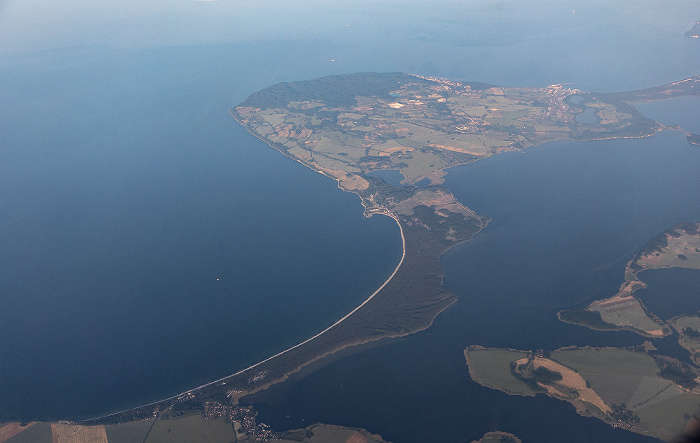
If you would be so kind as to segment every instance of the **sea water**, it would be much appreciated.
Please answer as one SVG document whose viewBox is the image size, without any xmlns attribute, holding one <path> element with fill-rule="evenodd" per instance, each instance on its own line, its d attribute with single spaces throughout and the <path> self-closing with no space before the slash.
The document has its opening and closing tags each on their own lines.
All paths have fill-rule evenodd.
<svg viewBox="0 0 700 443">
<path fill-rule="evenodd" d="M 62 66 L 51 72 L 36 72 L 27 78 L 23 70 L 3 72 L 3 89 L 13 89 L 10 101 L 3 106 L 4 125 L 0 155 L 0 298 L 0 415 L 5 417 L 53 419 L 97 415 L 157 400 L 237 371 L 301 341 L 327 327 L 363 301 L 392 273 L 401 256 L 401 238 L 394 221 L 385 217 L 364 218 L 359 198 L 338 189 L 336 183 L 282 156 L 249 134 L 227 113 L 250 89 L 237 90 L 238 84 L 206 88 L 188 84 L 188 75 L 175 70 L 167 80 L 184 88 L 151 84 L 156 90 L 131 103 L 115 91 L 98 91 L 101 102 L 85 103 L 90 97 L 62 97 L 70 91 L 86 93 L 92 86 L 87 79 L 107 73 L 113 60 L 96 58 L 89 67 Z M 159 77 L 166 66 L 151 64 L 145 56 L 117 68 L 132 81 Z M 174 65 L 204 58 L 201 47 L 149 52 L 148 56 L 167 60 Z"/>
<path fill-rule="evenodd" d="M 392 271 L 400 255 L 400 236 L 394 222 L 385 218 L 363 219 L 358 199 L 337 189 L 335 183 L 279 155 L 239 127 L 226 112 L 254 91 L 274 83 L 358 71 L 402 71 L 513 86 L 541 86 L 563 82 L 592 92 L 636 89 L 681 79 L 700 72 L 697 42 L 681 37 L 696 6 L 691 1 L 641 9 L 633 2 L 552 2 L 534 11 L 529 2 L 401 2 L 347 2 L 330 8 L 322 3 L 197 2 L 180 1 L 133 7 L 110 1 L 92 9 L 74 0 L 59 14 L 48 5 L 9 1 L 0 6 L 0 79 L 2 130 L 0 134 L 0 300 L 0 415 L 4 418 L 63 418 L 92 416 L 156 400 L 237 370 L 297 342 L 332 323 L 370 293 Z M 534 441 L 643 439 L 575 415 L 573 409 L 553 399 L 513 398 L 470 382 L 461 351 L 470 344 L 528 348 L 572 345 L 628 345 L 642 341 L 631 333 L 599 333 L 556 321 L 555 312 L 613 294 L 622 280 L 623 264 L 652 237 L 678 221 L 698 217 L 695 206 L 673 192 L 682 184 L 696 190 L 697 152 L 677 133 L 663 133 L 646 140 L 552 145 L 490 159 L 450 171 L 447 185 L 463 203 L 494 220 L 482 234 L 444 255 L 445 284 L 460 297 L 426 332 L 340 359 L 304 378 L 271 388 L 258 403 L 262 419 L 281 429 L 319 421 L 364 427 L 395 441 L 462 441 L 492 429 L 506 429 Z"/>
</svg>

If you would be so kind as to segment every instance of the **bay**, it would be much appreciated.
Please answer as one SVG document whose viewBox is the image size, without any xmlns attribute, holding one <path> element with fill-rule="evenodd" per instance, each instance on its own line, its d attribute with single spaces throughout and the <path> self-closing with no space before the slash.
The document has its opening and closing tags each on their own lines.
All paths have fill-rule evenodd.
<svg viewBox="0 0 700 443">
<path fill-rule="evenodd" d="M 700 133 L 700 119 L 697 118 L 700 113 L 700 97 L 694 96 L 688 96 L 653 102 L 643 103 L 638 104 L 637 107 L 642 114 L 647 117 L 669 126 L 678 125 L 684 130 L 694 133 Z"/>
<path fill-rule="evenodd" d="M 645 271 L 639 274 L 639 278 L 649 286 L 638 292 L 638 296 L 650 311 L 664 320 L 668 320 L 676 316 L 692 314 L 700 311 L 700 270 L 693 269 L 674 268 L 670 269 L 658 269 Z"/>
<path fill-rule="evenodd" d="M 240 84 L 182 91 L 172 85 L 188 85 L 189 71 L 168 78 L 171 85 L 139 82 L 159 77 L 164 66 L 148 63 L 148 57 L 163 57 L 175 63 L 203 56 L 190 48 L 150 51 L 121 69 L 139 78 L 135 88 L 157 90 L 144 97 L 111 96 L 108 90 L 97 103 L 67 104 L 89 100 L 89 96 L 63 97 L 108 70 L 114 61 L 104 57 L 90 67 L 59 66 L 45 73 L 4 72 L 5 85 L 12 85 L 17 107 L 3 107 L 4 116 L 15 124 L 0 135 L 0 207 L 0 289 L 2 309 L 0 315 L 0 416 L 7 418 L 50 419 L 95 416 L 163 398 L 239 370 L 299 342 L 331 324 L 369 296 L 391 273 L 401 257 L 401 238 L 393 220 L 382 217 L 364 218 L 357 198 L 338 189 L 334 182 L 285 158 L 243 130 L 227 112 Z M 56 81 L 63 84 L 58 97 L 50 95 Z M 36 112 L 31 102 L 42 102 L 46 112 Z"/>
</svg>

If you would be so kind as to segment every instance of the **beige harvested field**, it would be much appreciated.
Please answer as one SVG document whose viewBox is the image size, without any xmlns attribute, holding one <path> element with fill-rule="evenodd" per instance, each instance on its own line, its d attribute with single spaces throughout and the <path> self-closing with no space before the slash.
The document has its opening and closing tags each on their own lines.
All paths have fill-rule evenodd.
<svg viewBox="0 0 700 443">
<path fill-rule="evenodd" d="M 552 395 L 552 390 L 556 390 L 556 385 L 562 385 L 575 390 L 578 394 L 580 400 L 593 405 L 602 411 L 606 412 L 610 412 L 610 408 L 600 397 L 595 391 L 586 386 L 586 380 L 577 372 L 561 364 L 545 358 L 537 357 L 532 361 L 535 368 L 542 366 L 552 371 L 560 373 L 563 379 L 557 382 L 552 386 L 545 386 Z"/>
<path fill-rule="evenodd" d="M 623 285 L 621 292 L 611 298 L 594 302 L 589 305 L 587 309 L 599 312 L 603 321 L 621 327 L 628 327 L 645 332 L 648 335 L 660 337 L 664 335 L 664 329 L 663 324 L 658 323 L 649 316 L 644 309 L 637 298 L 625 294 L 630 294 L 629 285 Z"/>
<path fill-rule="evenodd" d="M 106 432 L 104 426 L 86 426 L 72 425 L 57 423 L 51 423 L 52 435 L 55 443 L 108 443 Z"/>
</svg>

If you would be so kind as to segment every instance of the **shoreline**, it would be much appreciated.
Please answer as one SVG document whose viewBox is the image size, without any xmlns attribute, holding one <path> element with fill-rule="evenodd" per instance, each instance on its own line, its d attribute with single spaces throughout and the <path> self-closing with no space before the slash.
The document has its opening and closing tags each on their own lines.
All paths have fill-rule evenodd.
<svg viewBox="0 0 700 443">
<path fill-rule="evenodd" d="M 444 276 L 439 259 L 447 250 L 470 240 L 489 223 L 481 217 L 474 215 L 479 221 L 478 230 L 462 240 L 449 244 L 433 244 L 432 240 L 427 241 L 432 245 L 433 253 L 427 256 L 433 256 L 439 269 L 439 280 L 438 295 L 422 307 L 427 311 L 425 317 L 417 324 L 403 326 L 398 330 L 377 332 L 370 329 L 353 337 L 353 333 L 340 332 L 339 341 L 334 344 L 324 343 L 321 339 L 338 331 L 342 331 L 338 327 L 346 324 L 349 319 L 366 322 L 366 314 L 353 315 L 369 303 L 393 281 L 399 271 L 403 271 L 407 255 L 407 235 L 411 235 L 411 245 L 416 244 L 414 229 L 409 229 L 410 233 L 405 232 L 404 221 L 397 215 L 384 208 L 377 208 L 370 210 L 365 205 L 364 199 L 357 190 L 344 188 L 338 179 L 318 170 L 301 160 L 290 156 L 283 150 L 251 131 L 232 107 L 229 112 L 246 131 L 270 147 L 298 163 L 335 181 L 340 190 L 359 196 L 364 212 L 364 216 L 368 218 L 376 214 L 384 215 L 393 219 L 399 227 L 402 241 L 402 256 L 391 275 L 367 298 L 348 313 L 323 330 L 299 343 L 236 372 L 168 397 L 130 408 L 86 419 L 79 419 L 72 422 L 84 424 L 99 422 L 126 414 L 143 417 L 152 416 L 162 407 L 167 408 L 179 402 L 208 397 L 214 391 L 227 390 L 227 396 L 236 404 L 240 398 L 253 394 L 285 380 L 305 367 L 341 350 L 379 340 L 401 337 L 427 329 L 432 325 L 437 315 L 456 301 L 456 296 L 444 288 L 443 281 Z M 269 370 L 264 365 L 284 356 L 288 356 L 289 361 L 300 360 L 292 364 L 283 363 L 286 369 L 275 374 L 268 374 Z M 408 266 L 412 269 L 416 266 L 414 249 L 411 249 L 412 259 Z M 243 380 L 241 376 L 257 368 L 261 369 L 256 373 L 252 373 L 250 378 Z M 387 288 L 390 299 L 392 291 L 396 294 L 397 288 Z M 297 349 L 304 357 L 293 356 Z M 309 344 L 317 349 L 301 348 Z M 417 254 L 422 257 L 425 252 Z"/>
<path fill-rule="evenodd" d="M 402 265 L 406 255 L 406 243 L 403 228 L 398 218 L 390 213 L 381 213 L 377 212 L 370 215 L 379 214 L 384 215 L 393 219 L 399 227 L 402 241 L 402 255 L 399 262 L 390 276 L 386 279 L 382 285 L 378 288 L 366 299 L 347 314 L 320 332 L 307 339 L 237 372 L 233 373 L 191 389 L 184 391 L 172 396 L 124 410 L 115 412 L 92 418 L 75 421 L 81 423 L 86 423 L 100 420 L 121 414 L 160 404 L 165 402 L 172 401 L 224 382 L 229 379 L 245 373 L 306 344 L 320 337 L 343 322 L 373 299 L 394 277 Z M 319 356 L 315 359 L 297 368 L 289 374 L 287 376 L 316 361 L 341 349 L 339 348 Z M 363 344 L 363 342 L 359 342 L 352 345 L 358 345 Z"/>
</svg>

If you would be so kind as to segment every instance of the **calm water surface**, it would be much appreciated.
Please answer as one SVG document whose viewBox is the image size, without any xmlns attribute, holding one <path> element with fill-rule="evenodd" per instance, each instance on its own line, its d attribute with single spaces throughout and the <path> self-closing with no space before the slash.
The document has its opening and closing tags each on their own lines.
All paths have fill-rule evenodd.
<svg viewBox="0 0 700 443">
<path fill-rule="evenodd" d="M 238 127 L 226 111 L 254 91 L 278 82 L 360 71 L 409 72 L 513 86 L 542 86 L 563 82 L 588 91 L 621 91 L 671 82 L 700 72 L 697 41 L 681 38 L 698 6 L 692 0 L 639 8 L 638 2 L 553 1 L 534 11 L 530 2 L 403 2 L 400 7 L 390 1 L 322 3 L 153 1 L 146 4 L 107 0 L 94 7 L 72 0 L 60 4 L 12 0 L 0 3 L 0 148 L 0 418 L 61 418 L 96 415 L 170 395 L 237 370 L 301 340 L 334 321 L 370 293 L 392 271 L 400 255 L 400 232 L 389 218 L 363 219 L 358 199 L 338 190 L 334 183 L 282 157 Z M 526 348 L 586 344 L 626 345 L 641 342 L 636 335 L 598 333 L 556 322 L 554 312 L 614 293 L 621 281 L 624 264 L 647 241 L 676 222 L 699 218 L 696 202 L 675 191 L 697 188 L 697 153 L 678 134 L 666 133 L 641 141 L 551 145 L 455 169 L 448 175 L 448 187 L 467 205 L 494 220 L 475 240 L 445 254 L 446 285 L 461 297 L 428 331 L 331 362 L 306 378 L 280 385 L 260 397 L 261 418 L 280 428 L 320 421 L 366 427 L 396 441 L 463 441 L 494 427 L 514 431 L 531 441 L 624 440 L 640 438 L 576 416 L 570 407 L 546 398 L 512 398 L 470 383 L 461 352 L 469 343 Z"/>
<path fill-rule="evenodd" d="M 401 256 L 401 239 L 394 221 L 385 217 L 364 218 L 357 197 L 340 191 L 335 183 L 292 162 L 248 134 L 226 111 L 237 102 L 236 84 L 190 93 L 167 94 L 134 106 L 74 109 L 62 114 L 50 97 L 51 84 L 59 77 L 67 90 L 80 90 L 84 77 L 73 78 L 74 67 L 61 72 L 26 77 L 6 71 L 3 78 L 18 88 L 16 109 L 2 108 L 17 125 L 0 135 L 0 229 L 0 295 L 3 307 L 0 316 L 0 416 L 54 418 L 93 415 L 156 400 L 234 372 L 311 336 L 354 308 L 390 275 Z M 128 69 L 143 76 L 158 75 L 163 67 L 137 60 Z M 151 56 L 185 59 L 202 56 L 188 50 L 152 52 Z M 51 112 L 35 113 L 20 98 L 43 100 Z M 99 64 L 91 68 L 96 75 L 109 69 Z"/>
<path fill-rule="evenodd" d="M 689 97 L 679 97 L 671 99 L 646 103 L 640 103 L 636 105 L 640 112 L 647 117 L 658 121 L 669 126 L 678 125 L 684 130 L 695 133 L 700 133 L 700 118 L 697 117 L 700 115 L 700 97 L 694 96 Z"/>
<path fill-rule="evenodd" d="M 648 284 L 648 288 L 638 291 L 638 295 L 649 310 L 661 318 L 667 320 L 679 315 L 690 314 L 700 311 L 700 270 L 690 269 L 674 268 L 644 271 L 638 275 L 641 280 Z"/>
</svg>

